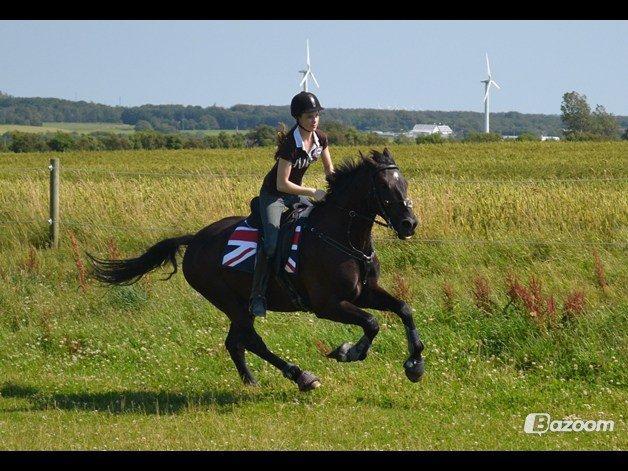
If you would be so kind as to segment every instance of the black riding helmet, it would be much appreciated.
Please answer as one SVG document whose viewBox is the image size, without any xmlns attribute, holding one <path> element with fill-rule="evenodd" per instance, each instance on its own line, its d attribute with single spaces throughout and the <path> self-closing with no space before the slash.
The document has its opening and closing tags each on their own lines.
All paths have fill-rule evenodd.
<svg viewBox="0 0 628 471">
<path fill-rule="evenodd" d="M 293 97 L 290 107 L 291 114 L 296 120 L 301 114 L 315 111 L 319 111 L 324 110 L 320 103 L 318 99 L 313 93 L 303 91 Z"/>
</svg>

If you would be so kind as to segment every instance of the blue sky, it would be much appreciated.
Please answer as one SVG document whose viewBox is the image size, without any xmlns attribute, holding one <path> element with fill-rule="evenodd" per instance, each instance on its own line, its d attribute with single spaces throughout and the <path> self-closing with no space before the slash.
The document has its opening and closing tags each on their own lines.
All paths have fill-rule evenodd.
<svg viewBox="0 0 628 471">
<path fill-rule="evenodd" d="M 470 20 L 416 21 L 334 20 L 324 21 L 289 20 L 227 21 L 0 21 L 0 90 L 15 96 L 39 96 L 78 99 L 116 105 L 121 96 L 123 106 L 170 103 L 231 106 L 237 103 L 285 105 L 298 90 L 299 71 L 305 64 L 305 40 L 309 37 L 313 70 L 322 88 L 314 89 L 324 106 L 482 111 L 483 81 L 486 74 L 484 52 L 489 52 L 493 77 L 503 89 L 491 93 L 491 111 L 559 114 L 562 93 L 573 90 L 586 94 L 592 107 L 599 103 L 615 114 L 628 115 L 628 21 L 540 21 Z"/>
</svg>

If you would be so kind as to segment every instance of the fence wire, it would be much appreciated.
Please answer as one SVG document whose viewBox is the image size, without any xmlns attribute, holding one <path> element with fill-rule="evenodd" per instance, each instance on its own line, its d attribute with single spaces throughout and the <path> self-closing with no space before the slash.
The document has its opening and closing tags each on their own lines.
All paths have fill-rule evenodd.
<svg viewBox="0 0 628 471">
<path fill-rule="evenodd" d="M 423 178 L 414 174 L 410 174 L 406 179 L 412 181 L 419 181 L 423 183 L 453 184 L 540 184 L 594 182 L 624 182 L 628 181 L 628 177 L 613 177 L 564 178 L 526 179 L 479 179 L 473 180 L 449 178 Z M 83 168 L 61 167 L 61 173 L 94 173 L 98 174 L 132 176 L 163 177 L 192 177 L 215 178 L 229 178 L 255 176 L 260 177 L 260 172 L 241 172 L 233 173 L 196 171 L 198 172 L 155 172 L 121 171 Z M 21 171 L 32 171 L 43 172 L 48 170 L 44 168 L 24 167 L 13 167 L 6 169 L 0 167 L 0 172 L 17 173 Z"/>
<path fill-rule="evenodd" d="M 511 246 L 522 245 L 528 245 L 533 246 L 544 245 L 583 246 L 602 246 L 622 248 L 628 248 L 628 242 L 619 242 L 576 240 L 563 241 L 565 240 L 533 239 L 476 239 L 428 238 L 413 237 L 409 242 L 415 242 L 429 244 L 488 245 L 507 245 Z M 64 220 L 59 221 L 60 226 L 81 227 L 115 229 L 127 231 L 149 231 L 153 232 L 184 231 L 180 226 L 124 226 L 104 224 L 94 224 L 86 223 L 75 220 Z M 26 220 L 0 221 L 0 225 L 23 224 L 31 224 L 36 223 L 50 225 L 50 220 L 41 221 L 36 219 Z M 400 239 L 393 237 L 373 237 L 374 242 L 401 242 Z"/>
</svg>

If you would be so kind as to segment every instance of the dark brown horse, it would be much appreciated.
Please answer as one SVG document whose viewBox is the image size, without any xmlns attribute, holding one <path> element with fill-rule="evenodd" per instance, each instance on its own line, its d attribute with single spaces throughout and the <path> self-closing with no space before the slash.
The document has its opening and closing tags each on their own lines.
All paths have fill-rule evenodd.
<svg viewBox="0 0 628 471">
<path fill-rule="evenodd" d="M 400 317 L 405 327 L 410 357 L 404 362 L 405 373 L 412 382 L 419 381 L 424 371 L 422 352 L 423 346 L 413 320 L 411 308 L 402 300 L 396 298 L 378 285 L 380 266 L 373 248 L 371 230 L 377 214 L 384 218 L 400 239 L 409 239 L 418 224 L 407 195 L 407 184 L 389 151 L 385 148 L 383 153 L 374 151 L 356 161 L 344 161 L 328 179 L 328 195 L 312 209 L 300 243 L 299 268 L 294 285 L 302 298 L 307 300 L 308 307 L 317 317 L 362 327 L 364 334 L 355 344 L 344 343 L 327 356 L 345 362 L 364 360 L 379 329 L 378 321 L 365 308 L 395 312 Z M 171 262 L 174 268 L 170 276 L 177 271 L 176 255 L 181 245 L 187 245 L 182 267 L 185 278 L 192 287 L 228 316 L 231 322 L 225 345 L 245 384 L 257 384 L 245 361 L 245 351 L 252 352 L 276 367 L 303 391 L 321 386 L 319 379 L 295 365 L 287 362 L 270 351 L 254 328 L 254 319 L 248 312 L 248 302 L 252 279 L 252 274 L 222 267 L 221 258 L 226 242 L 234 228 L 245 217 L 233 216 L 217 221 L 194 234 L 160 241 L 139 257 L 125 260 L 102 260 L 87 254 L 92 264 L 92 276 L 101 281 L 113 284 L 132 284 L 153 269 Z M 286 312 L 299 310 L 280 283 L 271 274 L 267 294 L 268 310 Z"/>
</svg>

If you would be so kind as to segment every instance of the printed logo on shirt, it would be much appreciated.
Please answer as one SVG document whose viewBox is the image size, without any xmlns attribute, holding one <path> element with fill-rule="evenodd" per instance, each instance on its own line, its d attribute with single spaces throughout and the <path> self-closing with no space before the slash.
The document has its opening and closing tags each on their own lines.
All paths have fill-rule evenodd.
<svg viewBox="0 0 628 471">
<path fill-rule="evenodd" d="M 292 165 L 292 167 L 299 168 L 299 169 L 307 167 L 312 163 L 318 160 L 319 156 L 321 155 L 323 150 L 321 146 L 317 146 L 312 149 L 311 154 L 309 154 L 304 157 L 300 157 L 296 159 Z"/>
</svg>

